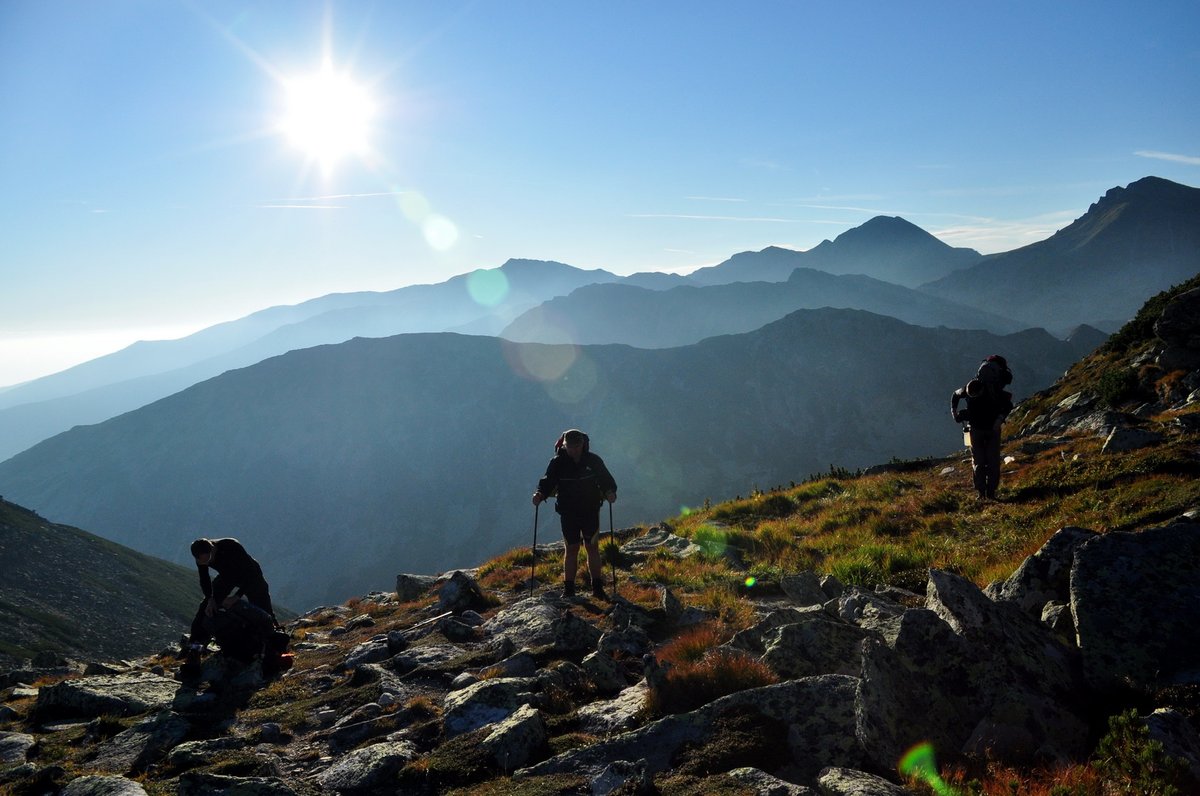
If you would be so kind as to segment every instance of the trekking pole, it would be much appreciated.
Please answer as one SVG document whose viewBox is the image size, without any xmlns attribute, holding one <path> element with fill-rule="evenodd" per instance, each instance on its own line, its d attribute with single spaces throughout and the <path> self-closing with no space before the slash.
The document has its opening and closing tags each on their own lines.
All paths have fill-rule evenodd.
<svg viewBox="0 0 1200 796">
<path fill-rule="evenodd" d="M 539 505 L 535 504 L 535 512 L 533 528 L 533 543 L 531 549 L 532 558 L 531 563 L 530 595 L 532 598 L 535 584 L 536 550 L 537 538 L 538 516 Z"/>
<path fill-rule="evenodd" d="M 615 535 L 613 521 L 612 503 L 609 501 L 610 533 L 610 547 L 614 548 L 612 555 L 612 568 L 613 590 L 614 598 L 617 594 L 616 554 L 615 543 Z"/>
</svg>

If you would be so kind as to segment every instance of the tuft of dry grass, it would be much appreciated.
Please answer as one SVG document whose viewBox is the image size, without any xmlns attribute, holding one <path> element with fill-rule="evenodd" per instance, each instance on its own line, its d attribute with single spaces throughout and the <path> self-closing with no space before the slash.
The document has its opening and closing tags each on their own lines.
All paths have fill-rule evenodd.
<svg viewBox="0 0 1200 796">
<path fill-rule="evenodd" d="M 664 715 L 691 711 L 729 694 L 778 682 L 778 678 L 765 664 L 744 653 L 722 649 L 713 649 L 704 654 L 697 660 L 680 662 L 670 667 L 661 683 L 648 691 L 647 708 L 653 715 Z"/>
</svg>

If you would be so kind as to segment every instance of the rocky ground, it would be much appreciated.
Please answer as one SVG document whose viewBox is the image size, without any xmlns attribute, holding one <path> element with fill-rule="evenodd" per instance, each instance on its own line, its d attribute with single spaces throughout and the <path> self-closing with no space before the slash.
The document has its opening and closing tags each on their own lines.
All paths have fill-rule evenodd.
<svg viewBox="0 0 1200 796">
<path fill-rule="evenodd" d="M 247 793 L 607 793 L 904 794 L 919 788 L 896 770 L 905 751 L 925 742 L 948 757 L 971 755 L 1021 764 L 1086 759 L 1112 710 L 1131 703 L 1177 702 L 1146 713 L 1149 731 L 1189 766 L 1189 783 L 1200 785 L 1200 740 L 1189 712 L 1200 677 L 1200 646 L 1193 632 L 1200 610 L 1194 563 L 1200 559 L 1200 525 L 1195 513 L 1134 535 L 1063 528 L 1009 578 L 984 590 L 948 572 L 931 571 L 924 596 L 889 587 L 870 592 L 809 572 L 783 578 L 780 595 L 757 605 L 755 622 L 719 648 L 727 660 L 765 663 L 775 682 L 730 692 L 684 713 L 655 712 L 652 697 L 672 676 L 654 655 L 663 642 L 710 618 L 696 608 L 684 610 L 668 588 L 625 584 L 636 600 L 565 599 L 547 587 L 534 594 L 486 591 L 472 572 L 436 578 L 400 576 L 396 594 L 373 594 L 345 606 L 318 609 L 290 624 L 297 664 L 281 677 L 264 682 L 257 662 L 245 665 L 211 654 L 198 681 L 179 683 L 177 663 L 169 654 L 87 671 L 74 666 L 8 672 L 0 716 L 0 783 L 13 793 Z M 622 545 L 626 557 L 689 555 L 688 543 L 661 526 Z"/>
</svg>

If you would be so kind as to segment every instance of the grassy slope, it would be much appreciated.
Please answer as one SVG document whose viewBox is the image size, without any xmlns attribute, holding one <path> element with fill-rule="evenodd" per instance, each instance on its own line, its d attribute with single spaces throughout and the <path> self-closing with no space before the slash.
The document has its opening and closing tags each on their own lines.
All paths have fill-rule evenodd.
<svg viewBox="0 0 1200 796">
<path fill-rule="evenodd" d="M 0 589 L 0 654 L 18 659 L 43 651 L 52 651 L 89 658 L 138 656 L 176 637 L 189 623 L 199 598 L 194 571 L 133 551 L 73 527 L 54 524 L 19 506 L 0 500 L 0 558 L 4 563 L 4 582 Z"/>
</svg>

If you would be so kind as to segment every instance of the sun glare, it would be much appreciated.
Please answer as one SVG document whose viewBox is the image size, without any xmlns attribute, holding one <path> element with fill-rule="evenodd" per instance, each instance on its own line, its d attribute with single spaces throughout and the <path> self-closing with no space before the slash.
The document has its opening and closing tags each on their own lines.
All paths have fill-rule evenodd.
<svg viewBox="0 0 1200 796">
<path fill-rule="evenodd" d="M 279 128 L 292 144 L 327 169 L 346 156 L 365 156 L 369 149 L 369 132 L 377 108 L 369 92 L 348 75 L 335 72 L 327 62 L 318 73 L 286 81 L 287 109 Z"/>
</svg>

